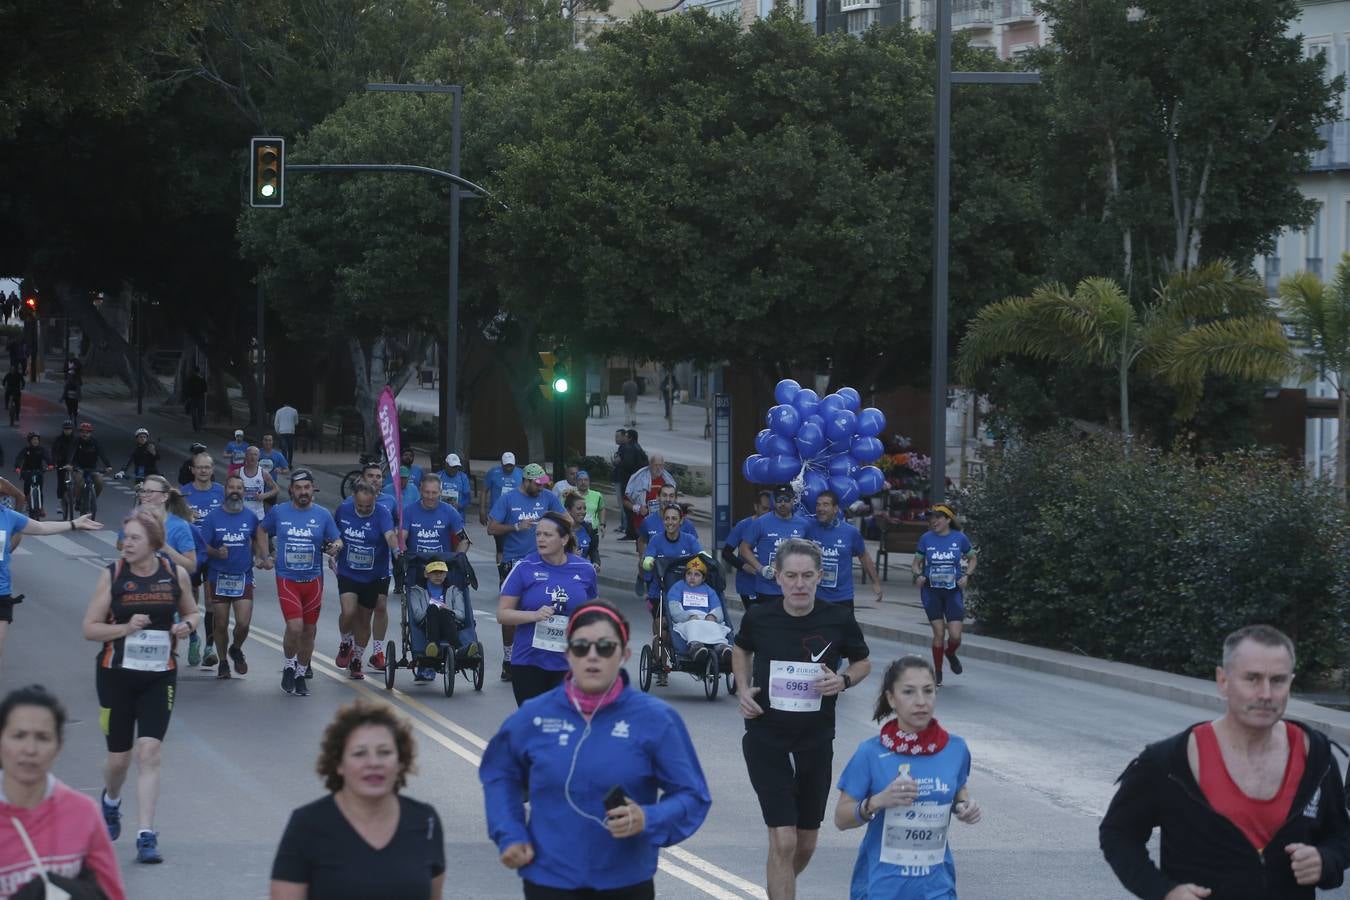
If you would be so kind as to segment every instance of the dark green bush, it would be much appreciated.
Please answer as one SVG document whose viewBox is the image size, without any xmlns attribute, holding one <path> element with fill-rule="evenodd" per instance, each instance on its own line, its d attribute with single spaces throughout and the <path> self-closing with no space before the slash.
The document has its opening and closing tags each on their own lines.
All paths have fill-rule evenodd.
<svg viewBox="0 0 1350 900">
<path fill-rule="evenodd" d="M 1054 431 L 995 458 L 964 504 L 966 527 L 980 555 L 970 606 L 985 633 L 1191 675 L 1211 675 L 1225 634 L 1244 625 L 1263 621 L 1284 629 L 1297 642 L 1299 673 L 1317 675 L 1342 668 L 1346 663 L 1350 591 L 1350 520 L 1330 484 L 1307 477 L 1301 470 L 1263 454 L 1239 453 L 1202 461 L 1136 445 L 1128 457 L 1117 436 L 1080 437 Z"/>
</svg>

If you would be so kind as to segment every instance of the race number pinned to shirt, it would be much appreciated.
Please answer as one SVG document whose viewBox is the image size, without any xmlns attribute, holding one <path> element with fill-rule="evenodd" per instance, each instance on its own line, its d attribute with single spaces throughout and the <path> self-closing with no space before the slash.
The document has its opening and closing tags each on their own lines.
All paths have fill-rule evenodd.
<svg viewBox="0 0 1350 900">
<path fill-rule="evenodd" d="M 771 660 L 769 670 L 770 681 L 769 688 L 770 707 L 781 711 L 794 712 L 813 712 L 821 710 L 821 695 L 815 681 L 823 675 L 821 663 Z"/>
<path fill-rule="evenodd" d="M 315 552 L 313 543 L 306 541 L 287 541 L 285 545 L 285 560 L 287 568 L 296 571 L 303 571 L 313 569 L 315 565 Z"/>
<path fill-rule="evenodd" d="M 909 806 L 897 806 L 886 809 L 880 853 L 880 862 L 911 867 L 932 867 L 944 863 L 947 846 L 947 838 L 951 809 L 951 803 L 917 802 Z"/>
<path fill-rule="evenodd" d="M 171 636 L 168 631 L 156 630 L 141 630 L 125 637 L 124 641 L 122 667 L 126 669 L 141 671 L 162 672 L 168 670 L 171 650 Z"/>
<path fill-rule="evenodd" d="M 369 571 L 373 569 L 375 550 L 371 547 L 349 545 L 347 557 L 348 568 L 355 571 Z"/>
<path fill-rule="evenodd" d="M 951 590 L 957 586 L 957 580 L 956 567 L 954 563 L 931 563 L 930 568 L 929 583 L 932 588 Z"/>
<path fill-rule="evenodd" d="M 830 588 L 837 588 L 839 568 L 839 561 L 836 559 L 822 559 L 822 575 L 820 583 L 820 587 Z"/>
<path fill-rule="evenodd" d="M 532 647 L 537 650 L 561 653 L 565 652 L 567 644 L 566 639 L 566 630 L 568 622 L 568 617 L 563 615 L 554 615 L 546 620 L 535 623 Z"/>
<path fill-rule="evenodd" d="M 709 608 L 709 598 L 707 594 L 699 592 L 684 591 L 681 602 L 682 606 L 687 609 L 695 608 L 704 609 Z"/>
<path fill-rule="evenodd" d="M 246 582 L 246 576 L 242 573 L 221 573 L 216 578 L 215 596 L 229 598 L 242 598 Z"/>
</svg>

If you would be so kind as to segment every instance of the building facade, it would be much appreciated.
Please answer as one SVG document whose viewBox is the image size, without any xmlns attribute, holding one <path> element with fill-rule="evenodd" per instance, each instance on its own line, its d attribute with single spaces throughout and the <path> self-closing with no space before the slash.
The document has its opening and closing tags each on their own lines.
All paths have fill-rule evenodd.
<svg viewBox="0 0 1350 900">
<path fill-rule="evenodd" d="M 1274 252 L 1255 261 L 1256 272 L 1264 274 L 1268 294 L 1275 297 L 1281 277 L 1305 270 L 1325 279 L 1333 277 L 1342 255 L 1350 251 L 1350 90 L 1339 97 L 1340 119 L 1321 129 L 1326 146 L 1312 156 L 1307 170 L 1299 180 L 1300 192 L 1319 205 L 1314 220 L 1306 229 L 1287 229 L 1277 237 Z M 1306 55 L 1323 57 L 1327 80 L 1343 75 L 1350 79 L 1350 0 L 1300 0 L 1300 15 L 1293 28 L 1302 35 Z M 1334 468 L 1337 425 L 1335 418 L 1308 418 L 1305 430 L 1305 461 L 1312 473 L 1329 476 Z M 1309 383 L 1290 383 L 1284 386 L 1305 389 L 1309 398 L 1335 398 L 1335 389 L 1328 381 L 1320 380 Z"/>
</svg>

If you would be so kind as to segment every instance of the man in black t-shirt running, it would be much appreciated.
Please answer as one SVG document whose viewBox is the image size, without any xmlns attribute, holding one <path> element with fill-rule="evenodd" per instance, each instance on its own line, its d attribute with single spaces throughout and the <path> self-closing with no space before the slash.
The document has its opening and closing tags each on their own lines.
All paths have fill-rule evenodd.
<svg viewBox="0 0 1350 900">
<path fill-rule="evenodd" d="M 767 888 L 770 900 L 793 900 L 796 895 L 796 876 L 805 869 L 815 849 L 830 790 L 837 695 L 861 682 L 870 673 L 869 651 L 857 622 L 843 607 L 815 600 L 822 571 L 820 547 L 810 541 L 791 537 L 778 545 L 776 578 L 784 598 L 749 608 L 742 619 L 733 654 L 733 670 L 737 680 L 740 712 L 747 721 L 742 745 L 750 780 L 757 795 L 768 832 Z M 839 672 L 841 661 L 848 660 L 848 670 Z"/>
</svg>

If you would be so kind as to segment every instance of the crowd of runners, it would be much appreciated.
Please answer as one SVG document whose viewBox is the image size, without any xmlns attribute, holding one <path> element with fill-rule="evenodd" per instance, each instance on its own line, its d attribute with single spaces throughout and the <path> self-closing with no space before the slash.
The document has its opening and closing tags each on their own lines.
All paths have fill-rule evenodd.
<svg viewBox="0 0 1350 900">
<path fill-rule="evenodd" d="M 399 460 L 400 493 L 376 460 L 364 466 L 350 496 L 331 511 L 315 503 L 314 471 L 292 463 L 268 434 L 252 445 L 240 431 L 218 460 L 196 443 L 175 481 L 160 474 L 153 440 L 137 432 L 124 473 L 136 478 L 138 503 L 118 528 L 119 558 L 100 575 L 83 621 L 83 637 L 100 646 L 95 681 L 107 751 L 100 798 L 92 803 L 48 777 L 62 740 L 63 708 L 40 687 L 17 690 L 0 704 L 0 812 L 0 900 L 35 878 L 89 875 L 108 898 L 125 896 L 111 843 L 122 832 L 124 792 L 135 760 L 136 860 L 162 862 L 155 821 L 161 756 L 173 709 L 181 654 L 225 679 L 249 675 L 249 635 L 257 577 L 272 576 L 285 625 L 280 689 L 290 696 L 311 694 L 327 569 L 337 582 L 336 663 L 354 681 L 398 663 L 386 653 L 391 597 L 415 582 L 426 592 L 414 680 L 431 681 L 439 653 L 480 661 L 498 648 L 478 637 L 455 590 L 455 558 L 470 547 L 464 517 L 472 505 L 495 544 L 502 679 L 510 682 L 516 705 L 482 755 L 481 773 L 489 834 L 505 866 L 519 873 L 526 897 L 653 898 L 658 849 L 688 839 L 703 823 L 713 799 L 688 732 L 673 708 L 632 684 L 623 665 L 649 637 L 599 591 L 600 543 L 611 514 L 588 472 L 574 468 L 555 486 L 542 467 L 504 452 L 477 492 L 456 453 L 426 472 L 410 452 Z M 794 898 L 827 816 L 838 830 L 864 829 L 847 891 L 854 898 L 956 898 L 950 824 L 977 825 L 984 815 L 969 785 L 973 748 L 935 717 L 944 670 L 959 676 L 965 592 L 977 568 L 977 552 L 952 505 L 933 505 L 912 568 L 932 630 L 931 654 L 883 661 L 878 676 L 853 604 L 860 586 L 879 597 L 882 583 L 861 535 L 828 490 L 806 511 L 787 484 L 765 491 L 717 550 L 744 612 L 736 620 L 708 577 L 720 562 L 703 547 L 664 458 L 631 452 L 637 433 L 621 434 L 613 512 L 620 539 L 634 542 L 634 589 L 651 613 L 651 635 L 698 667 L 728 667 L 736 680 L 746 778 L 767 827 L 764 885 L 771 900 Z M 1342 779 L 1325 735 L 1282 718 L 1293 674 L 1294 644 L 1270 626 L 1253 626 L 1230 635 L 1215 671 L 1226 714 L 1148 748 L 1125 771 L 1100 833 L 1106 859 L 1129 891 L 1146 898 L 1293 898 L 1338 885 L 1350 860 L 1350 829 Z M 272 897 L 362 897 L 362 844 L 338 852 L 314 836 L 335 821 L 377 827 L 382 816 L 426 821 L 425 835 L 390 832 L 409 876 L 380 886 L 382 898 L 440 896 L 446 866 L 435 809 L 398 796 L 411 755 L 408 727 L 386 712 L 359 704 L 342 710 L 325 737 L 320 761 L 331 755 L 330 797 L 295 811 L 273 869 Z M 10 586 L 10 554 L 21 537 L 104 527 L 87 515 L 49 523 L 0 506 L 0 651 L 17 599 Z M 841 693 L 863 689 L 879 731 L 854 749 L 835 778 L 835 709 Z M 66 427 L 60 452 L 111 468 L 84 428 L 75 440 Z M 1146 844 L 1154 828 L 1162 829 L 1162 861 L 1150 860 Z M 658 685 L 674 662 L 656 660 Z M 680 578 L 659 577 L 676 560 Z"/>
</svg>

